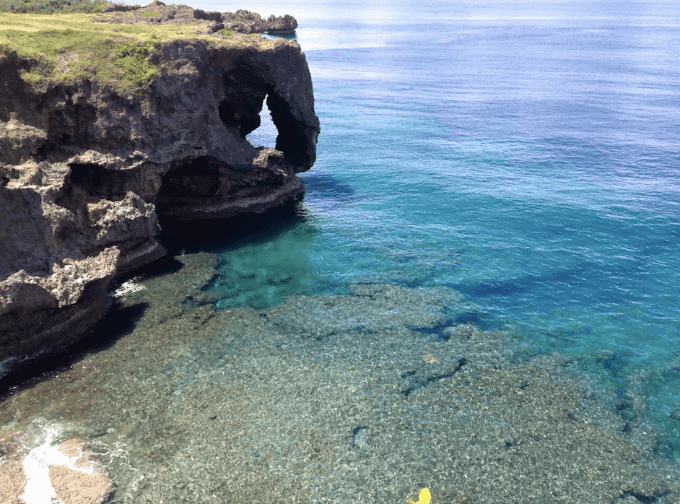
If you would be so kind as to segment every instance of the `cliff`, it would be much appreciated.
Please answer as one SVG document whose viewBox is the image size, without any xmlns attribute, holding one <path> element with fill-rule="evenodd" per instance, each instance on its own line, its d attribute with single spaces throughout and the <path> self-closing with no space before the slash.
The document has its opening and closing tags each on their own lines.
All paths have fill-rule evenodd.
<svg viewBox="0 0 680 504">
<path fill-rule="evenodd" d="M 253 33 L 294 34 L 297 27 L 297 21 L 290 15 L 278 16 L 271 15 L 266 21 L 259 14 L 240 9 L 233 13 L 229 12 L 206 12 L 183 5 L 167 5 L 159 1 L 155 1 L 144 7 L 116 4 L 106 5 L 101 11 L 101 15 L 89 18 L 93 21 L 111 23 L 134 24 L 190 24 L 198 20 L 210 21 L 208 26 L 211 31 L 216 31 L 223 28 L 249 34 Z"/>
<path fill-rule="evenodd" d="M 93 20 L 86 14 L 41 16 L 32 30 L 29 14 L 6 14 L 0 27 L 0 300 L 0 361 L 51 350 L 87 333 L 105 315 L 112 301 L 107 291 L 112 279 L 153 261 L 167 253 L 157 238 L 159 217 L 182 221 L 231 218 L 250 213 L 259 213 L 300 199 L 304 187 L 296 174 L 313 166 L 319 122 L 315 114 L 311 77 L 302 51 L 296 41 L 272 40 L 217 28 L 211 15 L 200 14 L 183 17 L 185 24 L 170 21 L 139 26 Z M 255 148 L 244 137 L 260 125 L 259 115 L 266 102 L 279 133 L 274 148 Z M 188 14 L 187 6 L 170 6 Z"/>
</svg>

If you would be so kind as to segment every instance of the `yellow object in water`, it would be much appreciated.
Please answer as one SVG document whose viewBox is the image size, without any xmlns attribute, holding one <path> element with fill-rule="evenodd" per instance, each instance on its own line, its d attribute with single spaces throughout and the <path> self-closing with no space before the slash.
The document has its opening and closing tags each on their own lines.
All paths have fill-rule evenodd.
<svg viewBox="0 0 680 504">
<path fill-rule="evenodd" d="M 431 495 L 429 489 L 426 487 L 420 490 L 418 498 L 418 501 L 414 501 L 413 499 L 409 498 L 407 500 L 407 504 L 431 504 Z"/>
</svg>

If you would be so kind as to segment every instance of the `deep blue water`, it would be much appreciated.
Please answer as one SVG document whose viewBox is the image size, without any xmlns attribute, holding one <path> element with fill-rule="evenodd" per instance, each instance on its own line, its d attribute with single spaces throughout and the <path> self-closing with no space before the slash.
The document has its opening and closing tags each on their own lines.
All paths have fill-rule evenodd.
<svg viewBox="0 0 680 504">
<path fill-rule="evenodd" d="M 458 321 L 505 329 L 532 343 L 537 354 L 558 351 L 581 357 L 584 368 L 623 393 L 631 376 L 642 370 L 648 373 L 645 392 L 652 419 L 672 437 L 674 459 L 680 457 L 680 422 L 667 416 L 680 402 L 680 70 L 680 5 L 668 2 L 556 3 L 541 6 L 502 2 L 453 6 L 446 2 L 384 8 L 379 4 L 321 4 L 297 0 L 276 5 L 254 2 L 244 7 L 264 15 L 292 13 L 300 23 L 297 39 L 305 51 L 313 79 L 317 113 L 322 125 L 316 166 L 302 176 L 307 190 L 300 219 L 278 232 L 219 249 L 221 275 L 209 288 L 220 297 L 219 306 L 249 305 L 260 309 L 279 304 L 291 293 L 320 294 L 346 292 L 348 283 L 374 281 L 411 285 L 444 285 L 461 292 L 473 307 Z M 275 129 L 264 113 L 263 126 L 249 137 L 254 144 L 274 145 Z M 187 2 L 192 6 L 212 10 L 235 10 L 230 4 Z M 608 359 L 594 358 L 601 349 L 613 352 Z"/>
</svg>

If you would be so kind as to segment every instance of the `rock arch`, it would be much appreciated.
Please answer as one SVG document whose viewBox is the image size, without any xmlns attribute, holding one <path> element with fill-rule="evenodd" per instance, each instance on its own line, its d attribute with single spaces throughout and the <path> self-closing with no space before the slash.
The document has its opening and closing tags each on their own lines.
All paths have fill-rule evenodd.
<svg viewBox="0 0 680 504">
<path fill-rule="evenodd" d="M 316 142 L 319 132 L 319 121 L 314 111 L 311 77 L 306 65 L 292 64 L 293 61 L 300 62 L 300 53 L 290 58 L 287 51 L 299 49 L 298 44 L 278 44 L 279 51 L 266 51 L 241 55 L 222 75 L 224 97 L 219 104 L 219 118 L 227 128 L 237 131 L 244 138 L 261 125 L 260 115 L 264 107 L 265 101 L 277 130 L 275 149 L 282 152 L 286 161 L 294 167 L 296 172 L 308 170 L 316 161 Z"/>
</svg>

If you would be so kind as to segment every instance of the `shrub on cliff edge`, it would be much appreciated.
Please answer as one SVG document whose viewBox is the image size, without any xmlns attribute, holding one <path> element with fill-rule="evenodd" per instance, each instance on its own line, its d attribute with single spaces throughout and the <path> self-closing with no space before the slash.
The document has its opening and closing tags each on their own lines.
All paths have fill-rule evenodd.
<svg viewBox="0 0 680 504">
<path fill-rule="evenodd" d="M 105 1 L 89 0 L 0 0 L 0 12 L 27 13 L 38 13 L 42 14 L 63 13 L 75 13 L 80 12 L 89 13 L 101 11 L 103 7 L 109 3 Z"/>
</svg>

